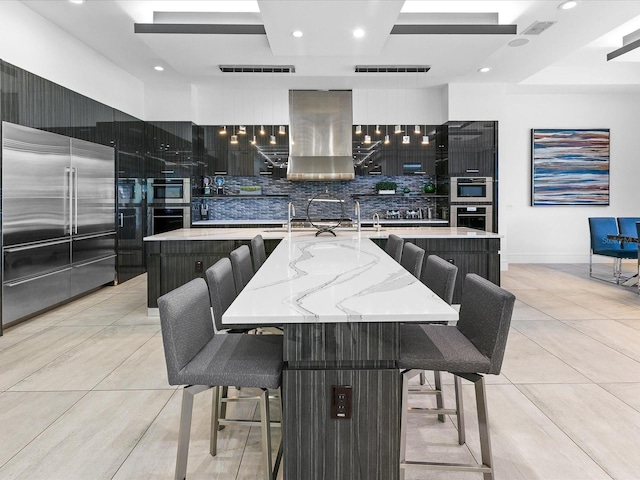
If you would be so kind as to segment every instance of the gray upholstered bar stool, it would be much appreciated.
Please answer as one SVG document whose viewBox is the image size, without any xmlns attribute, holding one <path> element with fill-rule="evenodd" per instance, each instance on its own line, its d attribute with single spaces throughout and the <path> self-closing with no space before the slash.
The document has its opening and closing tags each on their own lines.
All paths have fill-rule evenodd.
<svg viewBox="0 0 640 480">
<path fill-rule="evenodd" d="M 404 242 L 404 239 L 394 234 L 389 234 L 387 242 L 385 246 L 385 252 L 393 258 L 400 263 L 402 255 Z"/>
<path fill-rule="evenodd" d="M 282 337 L 274 335 L 252 335 L 236 334 L 216 335 L 213 326 L 208 288 L 204 279 L 197 278 L 159 298 L 158 302 L 169 385 L 184 385 L 179 432 L 175 479 L 184 480 L 186 475 L 194 395 L 214 387 L 211 424 L 210 452 L 214 457 L 217 452 L 217 433 L 219 424 L 239 423 L 249 426 L 261 426 L 263 460 L 261 465 L 262 477 L 266 480 L 274 480 L 278 470 L 282 451 L 282 442 L 274 464 L 271 452 L 271 426 L 268 389 L 280 389 L 283 365 L 282 352 Z M 231 385 L 260 388 L 260 421 L 219 418 L 221 387 Z"/>
<path fill-rule="evenodd" d="M 254 275 L 254 271 L 251 258 L 251 253 L 249 248 L 247 245 L 243 245 L 230 252 L 229 257 L 231 261 L 236 289 L 238 294 L 242 291 Z"/>
<path fill-rule="evenodd" d="M 421 281 L 431 290 L 443 300 L 451 305 L 453 297 L 458 270 L 457 266 L 447 261 L 436 255 L 428 255 L 424 268 L 421 275 Z M 411 387 L 408 392 L 416 394 L 435 394 L 437 409 L 427 409 L 421 410 L 427 413 L 434 413 L 439 412 L 438 417 L 440 421 L 445 421 L 445 414 L 454 414 L 457 416 L 459 443 L 465 444 L 464 420 L 462 408 L 462 398 L 456 395 L 456 410 L 445 410 L 443 401 L 441 375 L 437 369 L 434 373 L 434 383 L 435 389 L 428 389 L 424 387 Z M 461 381 L 460 377 L 454 376 L 456 392 L 460 390 Z M 425 382 L 424 370 L 420 374 L 420 384 L 424 386 Z M 437 322 L 445 325 L 448 322 Z"/>
<path fill-rule="evenodd" d="M 257 272 L 258 270 L 266 260 L 266 251 L 263 237 L 258 234 L 252 238 L 251 243 L 251 252 L 253 260 L 253 266 L 254 272 Z"/>
<path fill-rule="evenodd" d="M 400 261 L 401 265 L 417 278 L 420 278 L 425 254 L 425 250 L 410 242 L 405 242 L 402 251 L 402 256 Z"/>
<path fill-rule="evenodd" d="M 484 480 L 493 480 L 492 461 L 486 398 L 483 374 L 500 374 L 515 299 L 514 295 L 477 275 L 469 273 L 465 279 L 459 319 L 456 325 L 415 325 L 401 330 L 401 341 L 399 367 L 403 372 L 403 384 L 401 418 L 400 479 L 404 479 L 405 469 L 410 468 L 483 472 Z M 406 461 L 406 447 L 408 396 L 408 381 L 414 369 L 447 371 L 472 382 L 475 387 L 482 464 L 462 464 Z"/>
</svg>

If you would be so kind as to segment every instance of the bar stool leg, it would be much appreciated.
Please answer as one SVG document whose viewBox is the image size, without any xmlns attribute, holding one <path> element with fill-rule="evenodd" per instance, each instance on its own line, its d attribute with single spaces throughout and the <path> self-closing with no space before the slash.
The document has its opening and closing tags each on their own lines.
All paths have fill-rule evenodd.
<svg viewBox="0 0 640 480">
<path fill-rule="evenodd" d="M 260 396 L 260 405 L 261 429 L 263 457 L 263 467 L 262 465 L 265 480 L 274 480 L 273 476 L 271 446 L 271 433 L 269 407 L 269 393 L 267 389 L 262 389 Z"/>
</svg>

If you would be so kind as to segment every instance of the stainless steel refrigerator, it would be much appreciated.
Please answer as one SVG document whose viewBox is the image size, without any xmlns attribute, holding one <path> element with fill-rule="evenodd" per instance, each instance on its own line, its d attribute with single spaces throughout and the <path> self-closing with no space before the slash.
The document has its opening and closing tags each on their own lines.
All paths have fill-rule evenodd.
<svg viewBox="0 0 640 480">
<path fill-rule="evenodd" d="M 2 325 L 6 324 L 113 281 L 115 277 L 115 186 L 114 182 L 115 160 L 113 148 L 35 129 L 3 122 L 2 127 Z"/>
</svg>

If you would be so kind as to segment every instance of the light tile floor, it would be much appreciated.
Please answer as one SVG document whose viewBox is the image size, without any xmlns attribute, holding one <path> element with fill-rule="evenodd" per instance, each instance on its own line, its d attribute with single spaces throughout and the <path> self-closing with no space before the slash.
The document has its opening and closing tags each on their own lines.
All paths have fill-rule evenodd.
<svg viewBox="0 0 640 480">
<path fill-rule="evenodd" d="M 159 320 L 146 315 L 146 276 L 141 276 L 115 287 L 108 287 L 6 330 L 0 341 L 0 479 L 38 480 L 173 479 L 181 391 L 167 384 Z M 486 379 L 496 480 L 531 480 L 640 479 L 640 297 L 635 289 L 620 287 L 588 278 L 586 265 L 534 265 L 513 265 L 502 275 L 502 285 L 518 297 L 501 375 Z M 260 446 L 258 429 L 229 426 L 220 432 L 218 457 L 208 456 L 208 423 L 211 395 L 205 393 L 196 396 L 188 474 L 188 479 L 259 479 Z M 472 386 L 464 384 L 468 445 L 457 446 L 454 418 L 440 424 L 434 416 L 410 415 L 408 459 L 433 459 L 443 461 L 469 461 L 479 456 Z M 441 472 L 408 472 L 407 479 L 481 479 L 480 474 Z M 245 417 L 255 415 L 254 404 L 230 405 L 231 412 Z M 452 403 L 451 376 L 445 376 L 447 400 Z"/>
</svg>

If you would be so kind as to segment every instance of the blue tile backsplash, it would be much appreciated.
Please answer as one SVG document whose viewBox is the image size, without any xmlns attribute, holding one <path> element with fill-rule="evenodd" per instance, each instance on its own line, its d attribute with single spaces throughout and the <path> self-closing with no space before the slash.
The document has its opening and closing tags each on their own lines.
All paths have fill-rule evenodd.
<svg viewBox="0 0 640 480">
<path fill-rule="evenodd" d="M 438 207 L 440 202 L 444 205 L 448 205 L 447 197 L 431 197 L 414 195 L 421 192 L 425 183 L 436 182 L 435 177 L 423 176 L 356 176 L 356 180 L 323 182 L 293 181 L 278 178 L 251 176 L 246 177 L 234 176 L 225 176 L 224 195 L 200 196 L 194 193 L 192 205 L 192 220 L 241 220 L 258 223 L 269 220 L 286 221 L 288 201 L 292 201 L 296 210 L 296 218 L 306 218 L 309 199 L 317 196 L 324 197 L 326 191 L 329 196 L 344 200 L 344 210 L 346 218 L 355 218 L 354 207 L 355 199 L 360 202 L 362 220 L 371 219 L 374 213 L 378 213 L 384 219 L 388 210 L 398 210 L 403 217 L 407 210 L 422 210 L 426 212 L 427 207 Z M 340 213 L 339 204 L 321 204 L 314 202 L 312 207 L 318 206 L 324 211 L 310 211 L 311 215 L 334 217 Z M 396 182 L 398 186 L 396 195 L 376 195 L 375 184 L 383 180 Z M 262 186 L 262 195 L 250 196 L 239 196 L 241 186 Z M 208 218 L 202 218 L 200 207 L 204 203 L 208 208 Z M 401 193 L 406 186 L 413 195 L 405 196 Z"/>
</svg>

